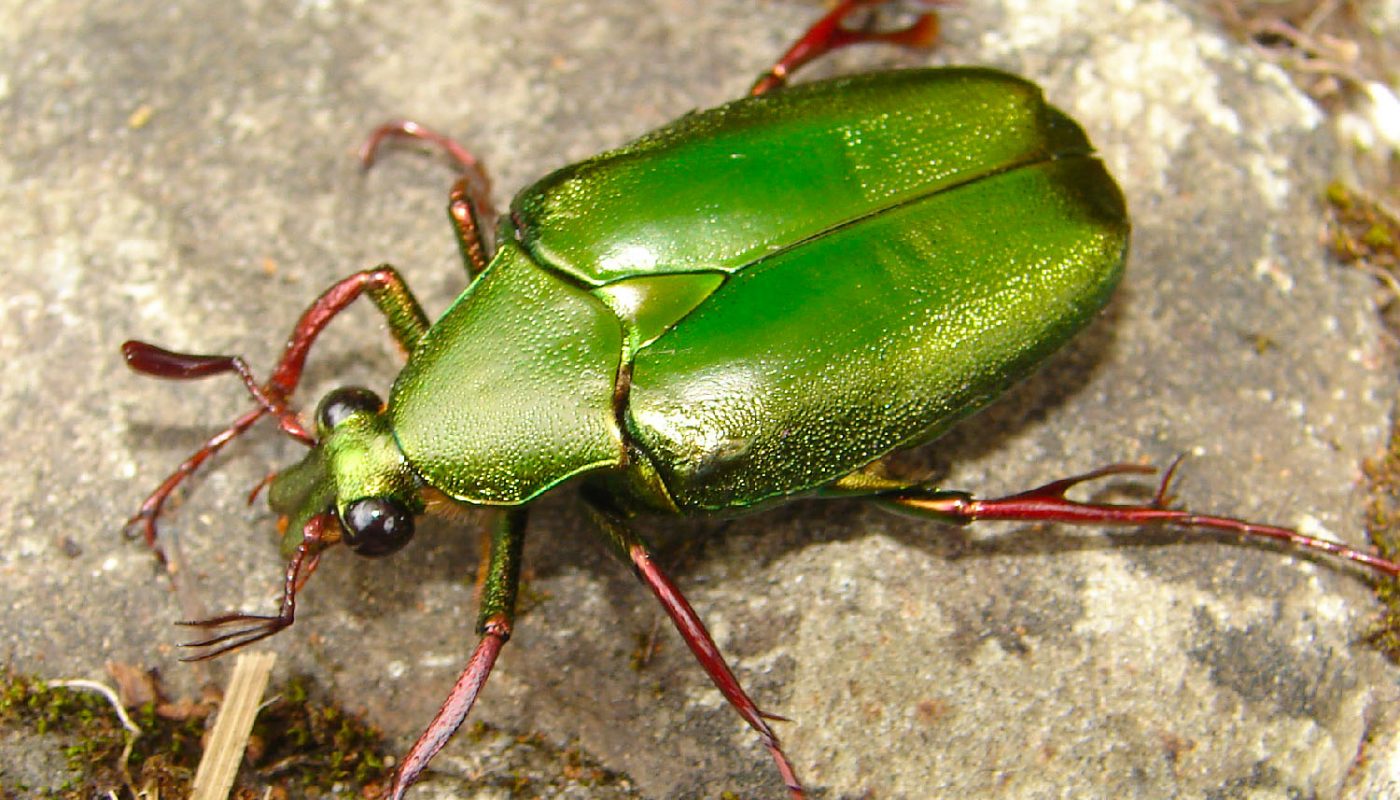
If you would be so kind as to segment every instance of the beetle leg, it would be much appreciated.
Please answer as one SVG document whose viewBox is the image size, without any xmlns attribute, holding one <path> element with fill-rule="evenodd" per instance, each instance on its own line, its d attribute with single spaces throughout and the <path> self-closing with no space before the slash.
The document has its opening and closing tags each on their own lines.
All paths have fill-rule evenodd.
<svg viewBox="0 0 1400 800">
<path fill-rule="evenodd" d="M 126 522 L 128 530 L 140 524 L 145 541 L 163 563 L 164 555 L 157 543 L 156 522 L 173 491 L 211 457 L 268 413 L 277 417 L 282 430 L 307 445 L 314 444 L 314 439 L 287 404 L 298 384 L 311 346 L 330 321 L 364 292 L 388 320 L 391 335 L 404 351 L 410 351 L 429 327 L 429 321 L 398 272 L 388 265 L 355 274 L 336 283 L 303 312 L 284 348 L 283 355 L 267 383 L 259 384 L 241 357 L 180 354 L 139 341 L 128 341 L 121 346 L 127 365 L 137 372 L 161 378 L 188 380 L 229 372 L 236 372 L 259 406 L 239 417 L 190 456 L 145 499 L 137 513 Z"/>
<path fill-rule="evenodd" d="M 945 491 L 918 485 L 883 491 L 874 495 L 876 500 L 895 509 L 960 524 L 983 520 L 1129 526 L 1160 525 L 1233 534 L 1246 539 L 1270 540 L 1348 560 L 1392 577 L 1400 577 L 1400 564 L 1335 542 L 1306 535 L 1294 530 L 1227 517 L 1197 514 L 1189 510 L 1168 508 L 1170 483 L 1181 460 L 1177 460 L 1165 473 L 1152 502 L 1144 504 L 1121 504 L 1082 502 L 1069 499 L 1066 492 L 1079 483 L 1115 475 L 1155 473 L 1155 468 L 1141 465 L 1117 464 L 1049 483 L 1031 490 L 990 500 L 977 500 L 967 492 Z"/>
<path fill-rule="evenodd" d="M 491 547 L 486 580 L 480 599 L 478 630 L 481 638 L 470 660 L 432 721 L 403 758 L 395 773 L 389 793 L 390 800 L 399 800 L 464 721 L 489 675 L 502 647 L 511 636 L 527 512 L 522 509 L 497 510 L 490 524 Z"/>
<path fill-rule="evenodd" d="M 761 711 L 739 683 L 703 622 L 678 588 L 655 562 L 645 544 L 628 528 L 620 517 L 596 502 L 588 502 L 594 518 L 615 551 L 632 566 L 636 574 L 656 596 L 690 649 L 715 685 L 743 719 L 757 732 L 774 761 L 793 800 L 801 800 L 807 795 L 768 720 L 781 720 L 785 718 Z"/>
<path fill-rule="evenodd" d="M 881 5 L 888 0 L 842 0 L 838 5 L 809 28 L 751 87 L 750 96 L 756 96 L 783 87 L 798 68 L 832 51 L 852 44 L 881 42 L 911 47 L 931 47 L 936 40 L 938 33 L 938 19 L 932 12 L 922 14 L 907 27 L 885 31 L 847 28 L 844 24 L 848 17 L 859 8 Z"/>
<path fill-rule="evenodd" d="M 387 138 L 416 138 L 435 145 L 454 162 L 462 174 L 454 183 L 449 195 L 448 215 L 454 227 L 459 248 L 467 264 L 468 277 L 473 278 L 485 269 L 491 257 L 491 250 L 487 238 L 498 216 L 490 199 L 491 185 L 488 173 L 477 158 L 455 140 L 410 120 L 391 120 L 374 129 L 360 150 L 360 158 L 366 170 L 373 165 L 379 148 Z"/>
<path fill-rule="evenodd" d="M 242 415 L 226 428 L 205 442 L 198 450 L 179 465 L 142 503 L 137 513 L 127 520 L 123 527 L 133 539 L 135 535 L 134 530 L 139 523 L 144 541 L 162 564 L 167 563 L 166 556 L 158 541 L 156 522 L 163 510 L 164 505 L 179 484 L 195 472 L 209 458 L 216 454 L 227 444 L 258 421 L 266 412 L 261 408 L 256 408 Z"/>
<path fill-rule="evenodd" d="M 206 619 L 181 621 L 179 625 L 204 629 L 211 634 L 207 638 L 180 644 L 185 648 L 209 648 L 197 655 L 182 657 L 181 661 L 204 661 L 240 648 L 273 635 L 291 625 L 295 618 L 295 597 L 317 566 L 324 546 L 323 531 L 325 527 L 339 524 L 331 513 L 311 517 L 303 530 L 303 538 L 289 562 L 284 576 L 283 589 L 279 612 L 275 615 L 257 615 L 233 612 Z"/>
<path fill-rule="evenodd" d="M 485 270 L 492 256 L 491 248 L 486 238 L 490 225 L 483 222 L 483 219 L 494 220 L 496 214 L 487 198 L 482 206 L 472 199 L 469 177 L 463 176 L 455 180 L 449 194 L 448 215 L 453 224 L 459 249 L 467 266 L 468 279 L 472 280 Z M 484 217 L 478 210 L 485 208 Z"/>
<path fill-rule="evenodd" d="M 356 273 L 338 282 L 325 292 L 303 313 L 285 346 L 282 358 L 269 381 L 269 386 L 277 390 L 285 397 L 290 397 L 299 382 L 310 347 L 332 319 L 362 294 L 366 294 L 387 321 L 390 334 L 404 353 L 411 352 L 429 327 L 430 322 L 400 274 L 388 264 L 377 268 Z"/>
</svg>

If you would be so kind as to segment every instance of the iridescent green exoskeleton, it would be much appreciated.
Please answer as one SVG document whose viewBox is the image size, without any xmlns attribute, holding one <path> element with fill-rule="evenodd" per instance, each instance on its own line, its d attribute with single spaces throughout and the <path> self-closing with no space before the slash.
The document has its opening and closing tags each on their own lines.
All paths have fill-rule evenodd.
<svg viewBox="0 0 1400 800">
<path fill-rule="evenodd" d="M 180 355 L 132 341 L 125 348 L 131 366 L 152 375 L 188 378 L 236 370 L 259 403 L 182 466 L 147 502 L 138 518 L 154 546 L 156 517 L 174 485 L 264 414 L 312 449 L 271 481 L 269 503 L 286 521 L 287 588 L 277 616 L 230 614 L 194 623 L 211 631 L 204 658 L 261 639 L 292 623 L 295 595 L 325 548 L 340 541 L 367 557 L 391 554 L 411 539 L 415 516 L 440 506 L 493 507 L 477 650 L 442 709 L 399 767 L 391 795 L 399 798 L 465 717 L 511 629 L 527 506 L 566 483 L 579 489 L 606 540 L 656 594 L 719 689 L 764 740 L 794 798 L 804 791 L 764 716 L 736 680 L 700 620 L 627 524 L 632 515 L 736 512 L 798 497 L 860 497 L 950 522 L 997 519 L 1136 524 L 1160 522 L 1288 540 L 1396 573 L 1396 565 L 1288 530 L 1168 509 L 1162 503 L 1122 506 L 1074 502 L 1064 494 L 1077 481 L 1138 468 L 1116 466 L 995 501 L 884 477 L 877 466 L 887 453 L 929 441 L 1025 376 L 1095 316 L 1120 280 L 1130 229 L 1122 195 L 1080 128 L 1024 79 L 985 69 L 928 69 L 876 73 L 787 87 L 787 73 L 819 53 L 859 40 L 926 45 L 934 34 L 933 17 L 884 33 L 854 32 L 841 21 L 868 0 L 847 0 L 816 25 L 755 85 L 754 96 L 682 118 L 616 150 L 557 171 L 518 193 L 491 246 L 481 234 L 492 216 L 484 172 L 458 144 L 409 122 L 389 123 L 369 141 L 367 161 L 385 136 L 412 135 L 441 145 L 464 168 L 448 206 L 474 280 L 436 324 L 429 321 L 392 267 L 361 272 L 333 286 L 303 314 L 271 379 L 259 384 L 238 358 Z M 369 294 L 409 359 L 385 401 L 362 389 L 339 389 L 323 400 L 308 431 L 288 405 L 310 345 L 331 318 L 361 294 Z"/>
</svg>

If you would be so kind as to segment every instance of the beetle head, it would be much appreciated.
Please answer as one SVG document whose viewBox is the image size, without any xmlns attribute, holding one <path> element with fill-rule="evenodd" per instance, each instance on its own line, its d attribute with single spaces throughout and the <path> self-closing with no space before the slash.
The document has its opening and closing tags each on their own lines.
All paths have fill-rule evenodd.
<svg viewBox="0 0 1400 800">
<path fill-rule="evenodd" d="M 340 525 L 322 526 L 322 541 L 328 545 L 341 540 L 359 555 L 375 557 L 391 554 L 407 544 L 414 532 L 414 517 L 425 509 L 419 491 L 419 482 L 396 443 L 380 398 L 365 388 L 344 387 L 328 393 L 316 410 L 316 443 L 301 462 L 279 473 L 271 482 L 268 502 L 273 510 L 287 519 L 281 550 L 288 555 L 302 542 L 305 528 L 319 515 L 335 517 Z"/>
</svg>

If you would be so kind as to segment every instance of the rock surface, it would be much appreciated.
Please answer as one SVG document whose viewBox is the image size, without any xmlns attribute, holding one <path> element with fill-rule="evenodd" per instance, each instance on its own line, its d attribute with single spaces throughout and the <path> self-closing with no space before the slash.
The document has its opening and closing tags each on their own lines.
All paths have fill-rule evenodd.
<svg viewBox="0 0 1400 800">
<path fill-rule="evenodd" d="M 45 0 L 4 5 L 0 15 L 0 245 L 9 263 L 0 334 L 7 367 L 0 408 L 16 427 L 0 451 L 10 490 L 0 525 L 0 662 L 52 677 L 100 677 L 106 659 L 160 667 L 171 687 L 190 690 L 205 676 L 175 662 L 181 611 L 146 549 L 118 534 L 146 490 L 247 402 L 232 380 L 168 386 L 126 372 L 116 347 L 131 336 L 199 352 L 240 352 L 265 371 L 301 308 L 336 277 L 387 260 L 398 265 L 432 312 L 441 312 L 465 283 L 441 209 L 450 175 L 438 160 L 398 152 L 362 176 L 350 154 L 370 125 L 405 114 L 462 137 L 493 169 L 499 202 L 545 171 L 620 143 L 688 110 L 734 98 L 820 9 L 812 2 L 614 0 L 586 4 L 484 0 L 414 6 L 335 1 L 252 0 L 241 4 Z M 814 798 L 1291 797 L 1394 797 L 1396 670 L 1360 641 L 1375 608 L 1363 580 L 1330 563 L 1177 535 L 988 527 L 955 532 L 848 503 L 808 503 L 721 523 L 657 523 L 649 532 L 760 704 L 795 721 L 778 727 Z M 1320 202 L 1334 146 L 1319 115 L 1280 72 L 1231 42 L 1203 12 L 1164 2 L 977 0 L 947 11 L 944 48 L 930 54 L 870 48 L 840 54 L 813 74 L 916 64 L 979 63 L 1028 74 L 1086 127 L 1128 195 L 1136 229 L 1126 285 L 1097 325 L 991 409 L 904 463 L 989 496 L 1115 461 L 1165 462 L 1189 452 L 1178 495 L 1196 508 L 1299 525 L 1360 544 L 1359 462 L 1380 449 L 1397 386 L 1363 280 L 1330 264 L 1320 246 Z M 596 544 L 572 499 L 541 502 L 527 550 L 529 605 L 476 714 L 493 725 L 580 749 L 651 798 L 781 797 L 777 771 L 668 629 L 650 665 L 629 670 L 629 654 L 664 620 L 646 592 Z M 304 595 L 297 626 L 266 644 L 284 655 L 278 670 L 311 672 L 406 746 L 430 717 L 471 650 L 476 535 L 442 523 L 387 563 L 331 556 Z M 298 446 L 265 432 L 236 447 L 170 517 L 209 608 L 269 609 L 280 575 L 269 512 L 242 504 L 245 489 L 297 455 Z M 398 363 L 372 310 L 359 307 L 333 328 L 312 362 L 304 402 L 343 382 L 387 388 Z M 500 796 L 490 777 L 511 768 L 458 737 L 421 796 Z M 576 787 L 545 796 L 593 796 Z"/>
</svg>

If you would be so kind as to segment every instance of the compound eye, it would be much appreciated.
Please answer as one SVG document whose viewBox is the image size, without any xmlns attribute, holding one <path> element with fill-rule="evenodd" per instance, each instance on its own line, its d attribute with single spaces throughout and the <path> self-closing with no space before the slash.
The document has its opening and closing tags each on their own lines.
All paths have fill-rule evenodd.
<svg viewBox="0 0 1400 800">
<path fill-rule="evenodd" d="M 344 387 L 332 391 L 324 397 L 319 406 L 316 415 L 318 426 L 322 432 L 329 431 L 347 418 L 358 413 L 377 413 L 382 406 L 382 401 L 375 393 L 367 389 L 358 387 Z"/>
<path fill-rule="evenodd" d="M 364 498 L 352 502 L 346 507 L 341 517 L 345 543 L 359 555 L 369 557 L 380 557 L 389 555 L 399 550 L 410 541 L 414 533 L 414 519 L 407 509 L 394 500 L 385 498 Z"/>
</svg>

